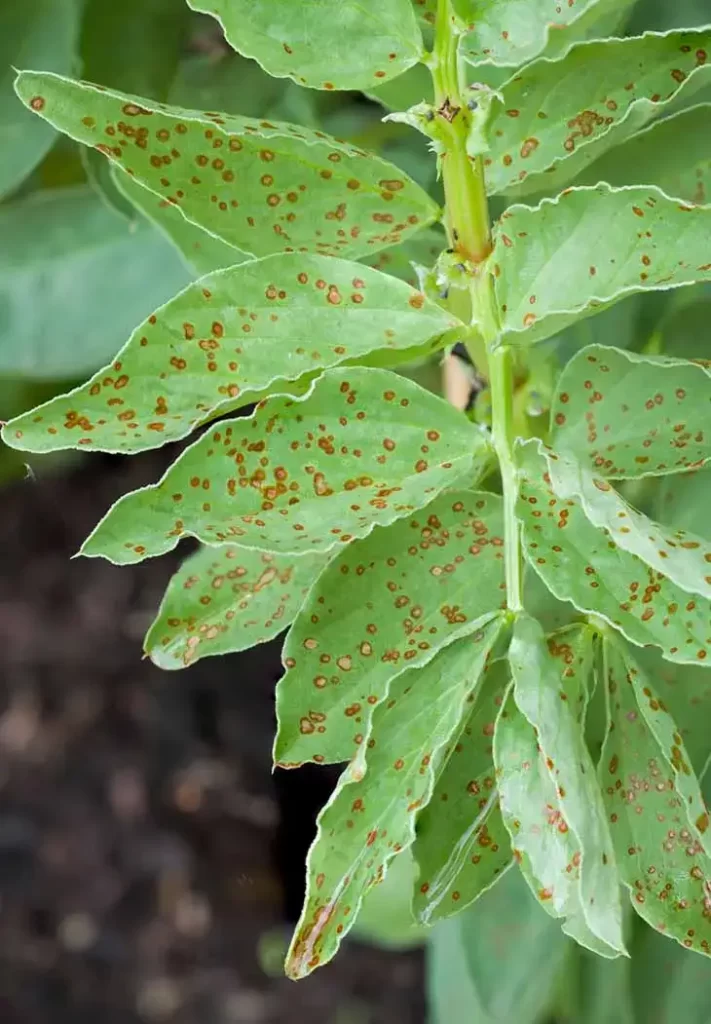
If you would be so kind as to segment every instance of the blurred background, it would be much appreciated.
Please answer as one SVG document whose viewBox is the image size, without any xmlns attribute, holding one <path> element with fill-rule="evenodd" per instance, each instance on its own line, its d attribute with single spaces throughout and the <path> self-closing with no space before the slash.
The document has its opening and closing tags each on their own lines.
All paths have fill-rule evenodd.
<svg viewBox="0 0 711 1024">
<path fill-rule="evenodd" d="M 328 797 L 337 772 L 324 768 L 272 773 L 273 693 L 280 671 L 279 641 L 250 652 L 202 662 L 179 674 L 165 674 L 143 659 L 141 643 L 169 579 L 189 549 L 129 569 L 70 557 L 116 497 L 157 479 L 178 451 L 176 446 L 130 458 L 70 453 L 41 458 L 0 450 L 0 1022 L 11 1024 L 304 1024 L 425 1024 L 424 957 L 419 936 L 401 920 L 410 865 L 403 865 L 367 908 L 360 927 L 333 964 L 296 986 L 282 977 L 283 952 L 303 897 L 304 862 L 318 810 Z M 214 20 L 192 13 L 181 0 L 0 0 L 0 419 L 4 420 L 82 381 L 114 355 L 137 323 L 198 274 L 117 189 L 101 157 L 74 144 L 25 111 L 12 92 L 13 66 L 52 70 L 179 105 L 303 123 L 376 151 L 438 195 L 435 166 L 420 135 L 381 116 L 428 97 L 428 77 L 421 67 L 372 94 L 314 92 L 268 76 L 227 47 Z M 541 357 L 540 379 L 528 383 L 527 400 L 533 417 L 553 363 L 589 341 L 692 357 L 707 354 L 711 292 L 635 297 L 555 340 Z M 625 31 L 702 24 L 711 13 L 708 0 L 639 0 Z M 444 243 L 434 229 L 406 247 L 374 258 L 379 268 L 416 280 L 409 260 L 430 265 Z M 439 945 L 437 972 L 454 999 L 457 949 Z M 502 923 L 496 942 L 500 959 L 531 953 Z M 480 1020 L 462 993 L 461 1008 L 438 1012 L 442 1022 Z M 441 370 L 435 365 L 416 370 L 419 381 L 436 388 Z M 528 898 L 516 887 L 502 891 L 502 901 Z M 432 5 L 418 2 L 425 25 Z"/>
</svg>

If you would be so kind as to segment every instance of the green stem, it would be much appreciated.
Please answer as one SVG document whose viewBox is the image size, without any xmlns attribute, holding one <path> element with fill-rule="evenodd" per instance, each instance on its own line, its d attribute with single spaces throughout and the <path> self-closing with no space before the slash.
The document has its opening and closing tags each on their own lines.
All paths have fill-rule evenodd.
<svg viewBox="0 0 711 1024">
<path fill-rule="evenodd" d="M 469 155 L 467 145 L 471 127 L 471 113 L 466 104 L 466 83 L 463 64 L 459 56 L 459 32 L 450 0 L 438 0 L 433 58 L 431 66 L 440 132 L 444 142 L 441 164 L 446 206 L 446 224 L 450 245 L 471 268 L 472 280 L 471 292 L 473 321 L 485 343 L 492 402 L 493 440 L 500 467 L 504 504 L 505 569 L 508 607 L 514 612 L 522 609 L 522 565 L 520 531 L 515 512 L 517 482 L 513 451 L 515 436 L 513 423 L 514 363 L 512 350 L 498 344 L 500 328 L 491 273 L 486 267 L 480 267 L 491 253 L 492 244 L 482 156 Z M 482 366 L 481 352 L 472 351 L 475 364 Z"/>
</svg>

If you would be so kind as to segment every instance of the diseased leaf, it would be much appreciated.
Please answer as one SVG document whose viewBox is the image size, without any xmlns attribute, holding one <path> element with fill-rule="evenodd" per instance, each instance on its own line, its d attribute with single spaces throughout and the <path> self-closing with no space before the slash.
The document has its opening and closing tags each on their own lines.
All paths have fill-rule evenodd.
<svg viewBox="0 0 711 1024">
<path fill-rule="evenodd" d="M 491 150 L 486 154 L 488 190 L 492 193 L 519 195 L 558 190 L 608 149 L 624 141 L 659 114 L 683 91 L 686 96 L 711 79 L 711 63 L 707 63 L 711 47 L 710 28 L 665 34 L 648 33 L 638 38 L 586 42 L 575 46 L 558 61 L 542 59 L 520 71 L 502 87 L 502 100 L 495 100 L 489 127 Z M 641 179 L 635 168 L 635 183 Z"/>
<path fill-rule="evenodd" d="M 559 499 L 550 485 L 549 464 L 534 441 L 516 448 L 521 491 L 515 511 L 522 526 L 522 540 L 525 557 L 557 598 L 571 601 L 579 610 L 605 620 L 639 646 L 652 645 L 660 647 L 666 660 L 688 664 L 701 664 L 711 652 L 711 606 L 707 600 L 694 598 L 633 554 L 623 550 L 601 529 L 596 528 L 587 518 L 579 502 L 571 498 Z"/>
<path fill-rule="evenodd" d="M 133 178 L 117 170 L 114 165 L 106 164 L 115 188 L 128 202 L 158 228 L 177 249 L 189 270 L 194 272 L 196 276 L 202 276 L 252 259 L 252 257 L 187 220 L 175 206 L 140 184 Z"/>
<path fill-rule="evenodd" d="M 612 6 L 609 0 L 581 0 L 565 3 L 553 3 L 549 0 L 453 0 L 454 9 L 469 29 L 462 42 L 462 55 L 470 63 L 476 65 L 489 63 L 513 67 L 526 63 L 543 51 L 550 39 L 560 37 L 563 42 L 568 36 L 572 42 L 579 37 L 575 32 L 575 22 L 588 15 L 585 28 L 589 28 L 590 14 L 598 8 L 602 14 L 607 14 Z"/>
<path fill-rule="evenodd" d="M 278 731 L 275 746 L 275 762 L 289 767 L 309 760 L 339 762 L 366 751 L 373 708 L 384 699 L 390 681 L 408 668 L 427 664 L 443 646 L 484 626 L 502 607 L 504 586 L 501 498 L 485 493 L 458 491 L 442 495 L 421 512 L 352 544 L 327 565 L 296 620 L 284 647 L 285 675 L 277 687 Z M 328 727 L 320 733 L 316 726 L 328 718 Z"/>
<path fill-rule="evenodd" d="M 682 472 L 711 460 L 711 372 L 701 365 L 661 356 L 645 356 L 600 345 L 592 345 L 582 350 L 569 361 L 560 376 L 551 412 L 552 431 L 551 444 L 557 452 L 571 456 L 602 479 L 633 479 L 645 476 Z"/>
<path fill-rule="evenodd" d="M 472 697 L 473 707 L 443 753 L 443 764 L 437 778 L 431 800 L 418 818 L 414 854 L 419 866 L 419 875 L 413 906 L 418 919 L 428 924 L 459 913 L 492 886 L 512 862 L 511 844 L 499 810 L 495 786 L 493 758 L 494 725 L 510 680 L 507 663 L 502 659 L 490 664 Z"/>
<path fill-rule="evenodd" d="M 160 482 L 122 497 L 85 542 L 81 552 L 91 557 L 102 556 L 118 564 L 129 564 L 173 549 L 181 537 L 193 536 L 207 544 L 233 543 L 265 551 L 300 554 L 331 549 L 370 532 L 375 524 L 386 525 L 428 503 L 443 489 L 484 470 L 490 457 L 488 440 L 461 413 L 409 381 L 386 371 L 367 368 L 327 371 L 301 400 L 278 396 L 260 405 L 251 419 L 225 420 L 213 427 L 179 457 Z"/>
<path fill-rule="evenodd" d="M 594 766 L 584 738 L 583 729 L 592 669 L 592 629 L 575 626 L 546 638 L 540 625 L 531 616 L 521 615 L 515 622 L 509 653 L 509 660 L 514 681 L 514 699 L 519 709 L 534 728 L 557 799 L 548 811 L 551 818 L 558 809 L 561 816 L 556 823 L 557 835 L 565 824 L 580 855 L 578 870 L 579 902 L 587 927 L 613 954 L 626 952 L 622 929 L 622 913 L 614 854 L 601 795 L 596 782 Z"/>
<path fill-rule="evenodd" d="M 585 918 L 585 906 L 581 897 L 580 869 L 582 856 L 581 844 L 570 828 L 561 810 L 555 784 L 546 763 L 546 756 L 538 744 L 536 732 L 517 707 L 511 690 L 497 720 L 494 741 L 494 757 L 501 812 L 512 841 L 514 857 L 532 892 L 543 908 L 553 917 L 563 919 L 562 930 L 582 945 L 603 956 L 614 957 L 619 953 L 593 933 Z"/>
<path fill-rule="evenodd" d="M 367 772 L 358 760 L 345 769 L 335 792 L 319 816 L 317 838 L 308 855 L 306 900 L 287 960 L 287 974 L 297 980 L 332 958 L 354 921 L 366 892 L 382 880 L 392 858 L 410 846 L 415 838 L 415 815 L 431 798 L 439 752 L 459 725 L 468 697 L 476 685 L 502 624 L 499 618 L 471 636 L 463 637 L 438 654 L 426 667 L 403 673 L 393 681 L 387 703 L 383 703 L 373 712 L 372 737 L 368 742 Z"/>
<path fill-rule="evenodd" d="M 639 181 L 658 186 L 667 194 L 695 204 L 705 204 L 711 199 L 711 104 L 705 103 L 680 112 L 653 124 L 607 152 L 584 170 L 576 180 L 576 184 L 594 185 L 602 181 L 614 186 L 629 185 Z"/>
<path fill-rule="evenodd" d="M 354 925 L 352 934 L 354 938 L 387 950 L 402 951 L 420 946 L 427 940 L 429 929 L 414 920 L 411 907 L 411 898 L 416 876 L 416 867 L 409 849 L 402 852 L 390 862 L 387 872 L 382 882 L 367 891 Z"/>
<path fill-rule="evenodd" d="M 368 97 L 380 103 L 387 111 L 404 111 L 422 102 L 433 102 L 434 97 L 432 77 L 429 69 L 423 64 L 417 64 L 404 74 L 393 80 L 382 85 L 368 88 L 366 92 Z"/>
<path fill-rule="evenodd" d="M 340 0 L 336 9 L 318 0 L 270 0 L 266 5 L 252 0 L 188 0 L 191 8 L 218 17 L 228 41 L 237 51 L 258 61 L 271 76 L 291 78 L 302 85 L 320 89 L 365 89 L 400 74 L 419 60 L 424 48 L 411 0 Z"/>
<path fill-rule="evenodd" d="M 431 352 L 441 345 L 441 336 L 460 322 L 408 285 L 359 264 L 316 255 L 278 254 L 223 270 L 196 282 L 139 325 L 114 361 L 79 388 L 9 423 L 4 432 L 10 443 L 35 452 L 82 446 L 96 450 L 135 452 L 186 436 L 201 421 L 254 401 L 320 369 L 363 357 L 380 349 L 395 353 L 423 345 Z"/>
<path fill-rule="evenodd" d="M 273 638 L 290 625 L 327 560 L 328 555 L 310 554 L 301 556 L 277 555 L 232 545 L 204 547 L 186 560 L 170 582 L 157 616 L 146 637 L 144 646 L 154 663 L 164 669 L 182 669 L 206 656 L 241 651 Z"/>
<path fill-rule="evenodd" d="M 0 163 L 0 197 L 16 189 L 48 152 L 56 137 L 54 131 L 22 109 L 13 92 L 14 68 L 23 63 L 31 63 L 62 73 L 70 72 L 75 55 L 79 25 L 80 5 L 76 0 L 6 0 L 0 7 L 0 136 L 2 140 L 2 159 Z"/>
<path fill-rule="evenodd" d="M 99 148 L 117 166 L 176 207 L 187 219 L 227 242 L 257 257 L 283 251 L 309 251 L 354 258 L 397 243 L 438 216 L 438 208 L 427 194 L 392 165 L 353 146 L 305 128 L 213 113 L 201 114 L 49 74 L 20 72 L 15 90 L 26 105 L 76 141 Z"/>
<path fill-rule="evenodd" d="M 650 683 L 627 652 L 609 639 L 605 641 L 606 681 L 611 722 L 600 764 L 600 775 L 622 880 L 629 889 L 632 906 L 648 923 L 690 949 L 710 955 L 711 862 L 702 837 L 708 827 L 708 817 L 682 741 L 671 718 L 660 703 Z"/>
<path fill-rule="evenodd" d="M 440 227 L 431 227 L 417 234 L 398 246 L 381 251 L 371 257 L 366 258 L 364 262 L 376 269 L 405 281 L 413 287 L 419 287 L 419 277 L 413 264 L 422 267 L 431 268 L 447 245 L 446 238 Z"/>
<path fill-rule="evenodd" d="M 107 208 L 88 186 L 44 191 L 0 208 L 0 373 L 39 380 L 72 378 L 96 370 L 117 348 L 136 322 L 186 283 L 187 274 L 167 243 L 148 225 L 140 221 L 132 231 L 126 220 Z"/>
<path fill-rule="evenodd" d="M 675 288 L 711 278 L 711 253 L 708 242 L 711 225 L 711 207 L 689 207 L 664 195 L 659 189 L 644 186 L 616 189 L 603 184 L 593 188 L 574 188 L 536 207 L 512 206 L 504 213 L 495 230 L 495 247 L 491 259 L 496 279 L 496 293 L 506 342 L 515 345 L 531 344 L 547 338 L 582 316 L 590 315 L 631 293 Z"/>
</svg>

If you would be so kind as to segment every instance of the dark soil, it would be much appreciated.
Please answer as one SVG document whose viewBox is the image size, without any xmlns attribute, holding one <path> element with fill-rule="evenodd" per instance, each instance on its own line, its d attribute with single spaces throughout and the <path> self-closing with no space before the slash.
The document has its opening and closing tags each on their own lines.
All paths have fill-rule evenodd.
<svg viewBox="0 0 711 1024">
<path fill-rule="evenodd" d="M 303 896 L 303 866 L 316 812 L 334 781 L 329 769 L 271 773 L 274 685 L 280 671 L 278 642 L 245 654 L 204 661 L 182 673 L 163 673 L 141 658 L 141 640 L 170 575 L 185 552 L 131 568 L 116 568 L 100 560 L 69 559 L 115 497 L 158 477 L 168 457 L 153 454 L 128 460 L 94 456 L 66 476 L 20 482 L 3 492 L 0 593 L 0 1020 L 5 1024 L 420 1024 L 424 1021 L 421 953 L 393 954 L 350 942 L 334 963 L 297 985 L 279 976 L 279 951 Z"/>
</svg>

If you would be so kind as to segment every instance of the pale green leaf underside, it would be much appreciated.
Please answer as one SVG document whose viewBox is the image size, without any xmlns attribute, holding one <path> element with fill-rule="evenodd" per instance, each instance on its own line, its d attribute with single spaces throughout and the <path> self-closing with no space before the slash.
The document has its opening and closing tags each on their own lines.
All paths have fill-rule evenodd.
<svg viewBox="0 0 711 1024">
<path fill-rule="evenodd" d="M 711 104 L 705 103 L 682 111 L 652 125 L 630 138 L 624 143 L 607 152 L 593 163 L 576 179 L 576 183 L 592 185 L 602 181 L 615 186 L 624 186 L 639 181 L 658 186 L 667 194 L 695 204 L 706 204 L 711 197 Z"/>
<path fill-rule="evenodd" d="M 200 421 L 246 404 L 320 369 L 363 357 L 381 348 L 393 353 L 429 342 L 434 351 L 444 333 L 460 322 L 404 283 L 356 263 L 323 256 L 293 253 L 249 261 L 198 280 L 141 324 L 115 359 L 82 386 L 9 423 L 3 434 L 10 443 L 25 450 L 46 451 L 79 446 L 98 451 L 135 452 L 185 437 Z"/>
<path fill-rule="evenodd" d="M 581 317 L 590 314 L 634 292 L 670 289 L 711 279 L 711 208 L 685 206 L 653 187 L 638 186 L 616 190 L 604 185 L 593 188 L 570 189 L 554 200 L 544 200 L 538 207 L 510 206 L 495 229 L 495 248 L 491 258 L 496 278 L 496 293 L 504 332 L 510 345 L 525 345 L 545 339 Z"/>
<path fill-rule="evenodd" d="M 497 721 L 494 739 L 494 760 L 502 817 L 510 834 L 515 858 L 532 892 L 543 908 L 552 916 L 563 920 L 562 930 L 582 945 L 603 956 L 614 957 L 618 953 L 595 935 L 586 922 L 580 882 L 581 849 L 580 842 L 568 825 L 560 809 L 555 786 L 533 728 L 518 708 L 510 690 Z"/>
<path fill-rule="evenodd" d="M 134 226 L 108 208 L 87 186 L 40 191 L 25 199 L 0 205 L 0 374 L 24 378 L 64 380 L 93 372 L 117 350 L 134 324 L 185 284 L 189 277 L 169 245 L 151 226 L 141 221 Z"/>
<path fill-rule="evenodd" d="M 606 533 L 591 524 L 578 500 L 558 498 L 548 481 L 549 464 L 534 442 L 517 447 L 521 493 L 517 505 L 517 515 L 522 525 L 522 541 L 526 558 L 557 597 L 572 602 L 579 610 L 606 620 L 639 646 L 652 645 L 660 647 L 666 660 L 701 665 L 711 653 L 711 606 L 707 600 L 693 597 L 634 555 L 620 548 Z"/>
<path fill-rule="evenodd" d="M 454 8 L 469 29 L 462 42 L 462 56 L 472 64 L 491 64 L 515 67 L 531 60 L 539 54 L 553 37 L 570 35 L 575 40 L 574 28 L 575 22 L 598 7 L 609 9 L 609 4 L 595 0 L 568 0 L 562 3 L 555 0 L 454 0 Z"/>
<path fill-rule="evenodd" d="M 66 134 L 85 145 L 98 147 L 115 165 L 179 209 L 186 218 L 235 247 L 258 257 L 284 251 L 308 251 L 354 258 L 396 243 L 437 217 L 438 208 L 425 192 L 393 165 L 358 148 L 307 128 L 220 114 L 189 111 L 50 74 L 20 72 L 15 89 L 25 104 Z"/>
<path fill-rule="evenodd" d="M 327 562 L 327 555 L 311 554 L 302 556 L 280 555 L 228 545 L 216 547 L 204 547 L 186 560 L 170 582 L 157 616 L 145 639 L 144 647 L 154 663 L 164 669 L 182 669 L 207 656 L 244 650 L 273 638 L 289 626 L 303 603 L 310 588 Z"/>
<path fill-rule="evenodd" d="M 43 158 L 55 141 L 56 135 L 49 126 L 32 117 L 18 104 L 13 91 L 14 68 L 23 63 L 31 63 L 63 73 L 69 72 L 75 56 L 80 16 L 80 5 L 74 0 L 28 0 L 21 2 L 7 0 L 0 6 L 0 136 L 2 140 L 2 160 L 0 164 L 0 197 L 17 188 Z"/>
<path fill-rule="evenodd" d="M 439 753 L 461 721 L 468 695 L 474 690 L 502 623 L 497 619 L 476 634 L 459 640 L 437 655 L 425 668 L 404 673 L 392 683 L 388 702 L 379 706 L 373 714 L 373 728 L 367 756 L 367 772 L 357 763 L 346 769 L 332 798 L 320 814 L 317 838 L 309 853 L 307 869 L 308 884 L 306 900 L 287 961 L 287 974 L 298 979 L 332 958 L 355 919 L 366 891 L 381 882 L 390 860 L 414 842 L 416 812 L 430 800 Z"/>
<path fill-rule="evenodd" d="M 621 876 L 629 890 L 633 908 L 650 924 L 698 953 L 711 954 L 711 930 L 708 907 L 711 884 L 711 860 L 706 853 L 702 837 L 709 824 L 680 736 L 672 736 L 672 744 L 660 743 L 661 730 L 674 732 L 673 724 L 659 704 L 650 683 L 628 655 L 611 642 L 606 642 L 606 683 L 612 728 L 608 733 L 600 762 L 600 777 Z"/>
<path fill-rule="evenodd" d="M 571 456 L 599 477 L 609 479 L 627 479 L 681 472 L 701 465 L 711 459 L 711 373 L 701 365 L 661 356 L 644 356 L 601 345 L 591 345 L 576 354 L 566 365 L 559 379 L 551 411 L 551 444 L 557 451 Z"/>
<path fill-rule="evenodd" d="M 496 101 L 490 124 L 490 151 L 486 155 L 488 191 L 516 195 L 558 190 L 604 152 L 628 138 L 661 113 L 682 90 L 686 96 L 711 79 L 711 62 L 707 63 L 707 54 L 711 54 L 711 30 L 701 30 L 660 34 L 650 33 L 637 38 L 580 43 L 559 60 L 540 59 L 514 76 L 502 89 L 503 101 Z M 635 166 L 633 181 L 645 180 Z"/>
<path fill-rule="evenodd" d="M 514 681 L 514 698 L 519 709 L 534 728 L 557 799 L 554 804 L 563 816 L 556 824 L 556 832 L 565 825 L 574 836 L 581 858 L 579 866 L 579 905 L 588 928 L 612 952 L 625 953 L 622 929 L 622 910 L 613 848 L 600 792 L 595 777 L 595 769 L 585 741 L 583 727 L 592 667 L 592 630 L 575 627 L 545 638 L 541 627 L 533 618 L 523 615 L 516 621 L 509 651 L 509 660 Z"/>
<path fill-rule="evenodd" d="M 111 178 L 117 190 L 164 234 L 177 249 L 189 268 L 199 277 L 243 262 L 252 257 L 214 235 L 210 234 L 185 218 L 177 207 L 143 186 L 132 177 L 118 170 L 115 165 L 109 165 Z"/>
<path fill-rule="evenodd" d="M 496 882 L 512 861 L 511 844 L 498 807 L 493 760 L 493 742 L 494 726 L 510 677 L 506 661 L 501 659 L 489 665 L 479 685 L 472 696 L 473 706 L 443 753 L 443 765 L 438 775 L 430 802 L 418 817 L 416 838 L 413 851 L 420 870 L 412 908 L 420 921 L 430 924 L 462 911 Z"/>
<path fill-rule="evenodd" d="M 277 688 L 277 715 L 279 724 L 274 757 L 279 764 L 294 765 L 308 760 L 342 762 L 366 750 L 373 708 L 386 696 L 389 682 L 408 668 L 427 664 L 441 648 L 487 623 L 502 606 L 504 585 L 501 498 L 490 494 L 463 491 L 446 493 L 419 512 L 346 547 L 325 569 L 296 619 L 285 644 L 284 659 L 287 671 Z"/>
<path fill-rule="evenodd" d="M 183 536 L 193 536 L 207 544 L 233 543 L 261 550 L 288 553 L 324 552 L 370 532 L 375 524 L 385 525 L 431 501 L 443 489 L 486 468 L 489 444 L 465 416 L 411 382 L 381 369 L 328 370 L 300 401 L 280 396 L 261 404 L 251 418 L 222 421 L 186 450 L 158 483 L 122 497 L 85 542 L 81 553 L 126 565 L 171 550 Z"/>
<path fill-rule="evenodd" d="M 365 89 L 400 74 L 419 60 L 424 47 L 411 0 L 339 0 L 337 6 L 322 0 L 269 0 L 265 3 L 248 0 L 188 0 L 192 8 L 218 18 L 228 41 L 239 53 L 257 60 L 271 76 L 289 77 L 301 85 L 321 89 Z"/>
</svg>

